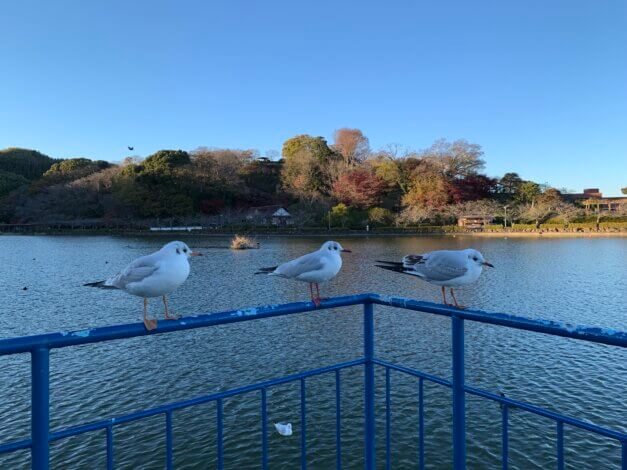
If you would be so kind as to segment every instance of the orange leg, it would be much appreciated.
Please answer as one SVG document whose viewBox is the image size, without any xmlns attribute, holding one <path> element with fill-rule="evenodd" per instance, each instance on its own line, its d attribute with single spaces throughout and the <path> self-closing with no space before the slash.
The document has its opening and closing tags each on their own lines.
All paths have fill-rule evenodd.
<svg viewBox="0 0 627 470">
<path fill-rule="evenodd" d="M 169 313 L 168 308 L 168 300 L 166 296 L 164 294 L 163 299 L 163 300 L 165 311 L 165 319 L 179 319 L 180 317 L 180 315 L 172 314 Z"/>
<path fill-rule="evenodd" d="M 314 284 L 316 288 L 317 295 L 315 297 L 312 297 L 313 301 L 316 306 L 319 306 L 321 301 L 319 287 L 318 283 L 314 283 Z M 312 296 L 313 296 L 313 292 L 312 291 Z"/>
<path fill-rule="evenodd" d="M 452 288 L 450 288 L 450 292 L 452 297 L 453 297 L 454 303 L 456 308 L 460 309 L 464 309 L 468 307 L 461 305 L 459 305 L 455 297 L 454 292 Z"/>
<path fill-rule="evenodd" d="M 448 305 L 451 305 L 447 302 L 446 295 L 445 287 L 443 286 L 442 285 L 441 290 L 442 296 L 444 305 L 450 306 Z"/>
<path fill-rule="evenodd" d="M 144 312 L 143 321 L 146 329 L 149 331 L 153 330 L 157 328 L 157 320 L 149 319 L 147 314 L 148 300 L 147 298 L 144 298 Z"/>
</svg>

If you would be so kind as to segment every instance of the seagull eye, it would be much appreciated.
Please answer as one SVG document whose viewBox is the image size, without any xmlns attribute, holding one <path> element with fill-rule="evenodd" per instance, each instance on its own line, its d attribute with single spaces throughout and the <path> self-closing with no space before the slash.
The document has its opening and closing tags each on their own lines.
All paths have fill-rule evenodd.
<svg viewBox="0 0 627 470">
<path fill-rule="evenodd" d="M 473 257 L 473 260 L 476 261 L 479 259 L 477 257 Z"/>
<path fill-rule="evenodd" d="M 185 248 L 183 250 L 184 253 L 187 253 L 188 250 Z"/>
</svg>

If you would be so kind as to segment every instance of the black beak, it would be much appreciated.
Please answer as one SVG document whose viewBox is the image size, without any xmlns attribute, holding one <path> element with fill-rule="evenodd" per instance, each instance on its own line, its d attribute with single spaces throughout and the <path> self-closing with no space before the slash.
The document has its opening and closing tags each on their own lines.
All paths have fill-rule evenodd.
<svg viewBox="0 0 627 470">
<path fill-rule="evenodd" d="M 495 267 L 490 263 L 488 262 L 483 262 L 482 265 L 487 266 L 493 268 Z"/>
<path fill-rule="evenodd" d="M 341 252 L 351 253 L 352 251 L 348 249 L 342 249 Z"/>
</svg>

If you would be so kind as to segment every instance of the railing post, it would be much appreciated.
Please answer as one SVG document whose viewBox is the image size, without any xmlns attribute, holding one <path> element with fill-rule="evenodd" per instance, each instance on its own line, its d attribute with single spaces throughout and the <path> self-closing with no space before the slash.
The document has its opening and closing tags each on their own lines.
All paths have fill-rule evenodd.
<svg viewBox="0 0 627 470">
<path fill-rule="evenodd" d="M 465 460 L 466 456 L 465 441 L 465 399 L 464 376 L 464 320 L 456 316 L 452 316 L 452 384 L 453 406 L 453 468 L 456 470 L 461 470 L 465 469 Z"/>
<path fill-rule="evenodd" d="M 364 428 L 365 470 L 374 470 L 376 465 L 375 444 L 375 397 L 374 374 L 374 325 L 373 304 L 369 302 L 364 304 L 364 355 L 365 363 L 364 394 L 365 400 L 364 405 L 365 411 L 364 415 L 365 421 Z"/>
<path fill-rule="evenodd" d="M 32 441 L 31 456 L 32 469 L 37 470 L 47 470 L 49 467 L 49 349 L 43 347 L 32 350 L 31 355 L 31 437 Z"/>
</svg>

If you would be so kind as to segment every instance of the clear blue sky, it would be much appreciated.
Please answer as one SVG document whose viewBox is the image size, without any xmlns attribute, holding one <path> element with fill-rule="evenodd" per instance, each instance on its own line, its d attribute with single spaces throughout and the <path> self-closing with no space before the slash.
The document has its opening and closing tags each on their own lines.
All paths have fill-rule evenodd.
<svg viewBox="0 0 627 470">
<path fill-rule="evenodd" d="M 3 1 L 0 7 L 0 147 L 15 146 L 34 148 L 55 157 L 85 156 L 115 161 L 127 156 L 126 145 L 133 145 L 137 154 L 145 156 L 161 148 L 190 149 L 207 146 L 280 150 L 283 140 L 302 132 L 331 138 L 334 129 L 345 126 L 363 129 L 374 149 L 393 142 L 420 150 L 439 138 L 465 138 L 483 146 L 491 176 L 515 170 L 525 178 L 578 190 L 586 186 L 599 186 L 608 195 L 616 195 L 627 182 L 627 4 L 624 0 L 438 1 L 129 1 L 19 1 Z"/>
</svg>

